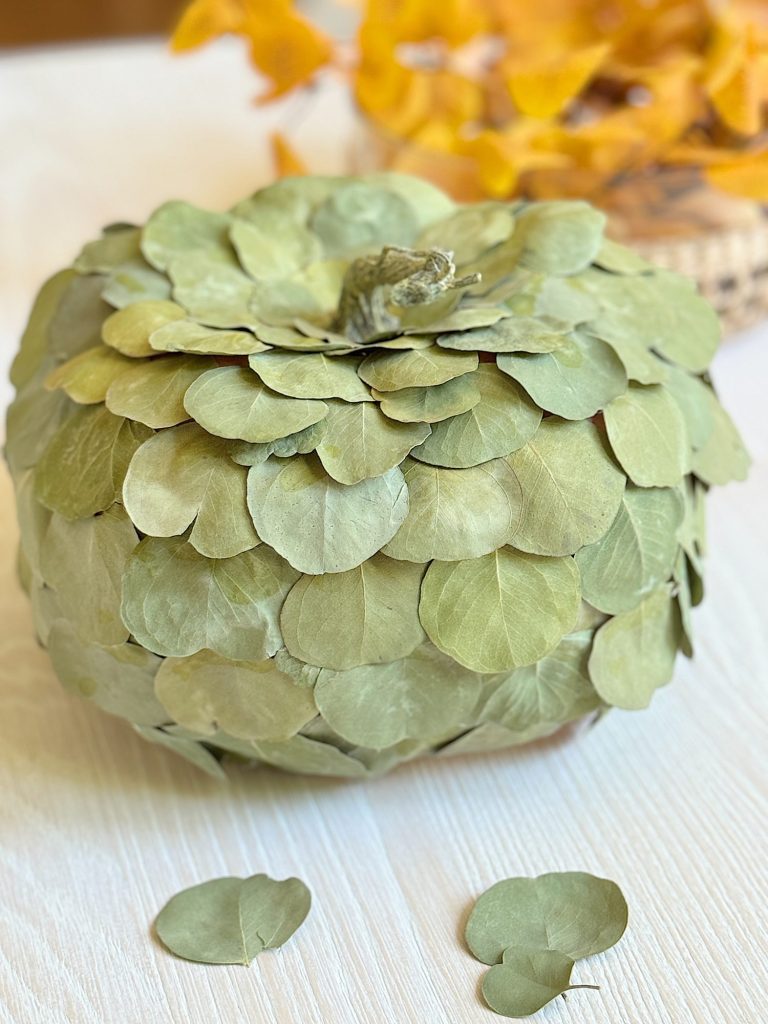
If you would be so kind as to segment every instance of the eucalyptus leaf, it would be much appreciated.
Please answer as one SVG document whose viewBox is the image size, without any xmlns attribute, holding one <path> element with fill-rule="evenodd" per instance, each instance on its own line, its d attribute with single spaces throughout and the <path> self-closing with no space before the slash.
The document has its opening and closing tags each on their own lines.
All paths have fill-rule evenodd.
<svg viewBox="0 0 768 1024">
<path fill-rule="evenodd" d="M 710 485 L 721 485 L 734 480 L 742 480 L 746 479 L 750 463 L 750 457 L 730 416 L 717 400 L 713 392 L 708 391 L 706 402 L 713 421 L 713 428 L 704 444 L 693 453 L 691 469 L 699 479 Z"/>
<path fill-rule="evenodd" d="M 465 351 L 477 351 L 497 353 L 511 353 L 516 352 L 539 353 L 553 352 L 568 343 L 568 325 L 550 318 L 539 318 L 524 316 L 506 316 L 497 320 L 491 325 L 468 330 L 439 334 L 437 344 L 444 348 Z"/>
<path fill-rule="evenodd" d="M 418 617 L 420 588 L 424 567 L 377 555 L 347 572 L 302 577 L 288 594 L 281 615 L 281 628 L 287 649 L 294 657 L 314 665 L 341 670 L 363 665 L 394 661 L 407 655 L 425 638 Z"/>
<path fill-rule="evenodd" d="M 516 531 L 522 510 L 522 494 L 514 474 L 502 459 L 467 469 L 444 469 L 408 459 L 401 465 L 410 496 L 408 514 L 394 537 L 384 548 L 385 553 L 395 558 L 421 563 L 436 559 L 447 561 L 471 558 L 490 553 L 503 544 Z"/>
<path fill-rule="evenodd" d="M 480 690 L 480 678 L 455 663 L 430 645 L 422 645 L 402 660 L 336 672 L 325 669 L 320 673 L 315 689 L 315 700 L 325 721 L 344 738 L 365 747 L 381 750 L 406 739 L 438 739 L 469 722 Z"/>
<path fill-rule="evenodd" d="M 226 781 L 226 776 L 217 758 L 203 745 L 185 736 L 179 736 L 163 729 L 135 724 L 134 729 L 144 740 L 168 750 L 220 782 Z"/>
<path fill-rule="evenodd" d="M 186 658 L 166 658 L 162 663 L 155 679 L 155 692 L 167 715 L 185 728 L 197 733 L 212 736 L 219 728 L 239 740 L 285 740 L 294 735 L 318 713 L 310 690 L 297 686 L 290 677 L 281 671 L 272 660 L 246 661 L 229 660 L 209 650 L 202 650 Z"/>
<path fill-rule="evenodd" d="M 570 980 L 575 961 L 564 953 L 551 949 L 534 950 L 526 947 L 512 946 L 504 951 L 502 963 L 492 966 L 483 979 L 482 986 L 483 997 L 490 1008 L 500 1015 L 512 1018 L 526 1017 L 535 1013 L 558 996 L 575 988 L 597 988 L 597 986 L 571 986 Z"/>
<path fill-rule="evenodd" d="M 153 350 L 160 352 L 185 352 L 190 354 L 235 356 L 252 354 L 267 351 L 270 347 L 256 338 L 252 333 L 242 330 L 226 330 L 207 327 L 185 319 L 177 319 L 158 328 L 150 335 L 149 341 Z"/>
<path fill-rule="evenodd" d="M 192 252 L 226 246 L 230 216 L 203 210 L 187 202 L 172 201 L 164 204 L 153 213 L 142 232 L 141 248 L 144 256 L 156 270 L 167 270 L 172 260 L 178 257 L 185 257 Z"/>
<path fill-rule="evenodd" d="M 144 358 L 154 354 L 154 350 L 150 342 L 150 336 L 158 329 L 168 324 L 184 319 L 185 314 L 183 309 L 175 303 L 167 300 L 154 300 L 134 303 L 112 313 L 104 322 L 102 330 L 102 338 L 105 344 L 126 356 L 132 358 Z"/>
<path fill-rule="evenodd" d="M 336 398 L 351 403 L 374 401 L 370 392 L 358 375 L 356 365 L 348 361 L 330 358 L 322 353 L 295 353 L 273 351 L 251 357 L 248 362 L 251 368 L 265 384 L 274 391 L 289 397 L 311 399 L 327 399 Z"/>
<path fill-rule="evenodd" d="M 403 353 L 381 351 L 367 356 L 361 363 L 358 370 L 360 378 L 379 392 L 395 391 L 415 387 L 432 387 L 446 382 L 476 369 L 478 365 L 477 353 L 448 352 L 432 344 L 429 348 Z"/>
<path fill-rule="evenodd" d="M 409 452 L 429 436 L 430 428 L 426 423 L 401 423 L 388 418 L 377 405 L 329 401 L 323 436 L 316 446 L 317 453 L 327 473 L 340 483 L 351 485 L 368 478 L 377 477 L 400 464 Z"/>
<path fill-rule="evenodd" d="M 406 388 L 391 392 L 372 391 L 373 396 L 380 404 L 381 411 L 390 418 L 402 422 L 419 422 L 434 423 L 465 412 L 480 402 L 480 392 L 475 382 L 474 374 L 465 374 L 433 387 L 422 387 Z"/>
<path fill-rule="evenodd" d="M 431 433 L 424 442 L 412 451 L 413 457 L 429 464 L 450 468 L 468 468 L 509 454 L 525 445 L 534 435 L 541 420 L 541 411 L 528 396 L 520 385 L 503 374 L 491 363 L 482 363 L 474 374 L 480 393 L 480 402 L 467 412 L 432 425 Z"/>
<path fill-rule="evenodd" d="M 259 540 L 247 508 L 246 496 L 247 470 L 231 460 L 225 442 L 208 434 L 195 424 L 185 424 L 157 434 L 145 442 L 135 453 L 127 472 L 123 489 L 124 504 L 133 522 L 142 533 L 157 537 L 172 537 L 183 533 L 194 523 L 188 540 L 200 553 L 211 558 L 228 558 L 259 545 Z"/>
<path fill-rule="evenodd" d="M 52 370 L 45 379 L 45 387 L 49 390 L 61 389 L 72 400 L 81 404 L 96 404 L 104 401 L 110 384 L 132 364 L 131 360 L 105 345 L 101 344 L 88 349 Z"/>
<path fill-rule="evenodd" d="M 121 309 L 135 302 L 163 300 L 169 300 L 171 296 L 171 284 L 165 276 L 157 271 L 140 256 L 128 260 L 114 267 L 108 275 L 101 294 L 104 301 L 114 308 Z"/>
<path fill-rule="evenodd" d="M 607 532 L 618 511 L 626 481 L 608 453 L 600 431 L 589 421 L 571 421 L 550 417 L 543 420 L 532 440 L 504 460 L 515 475 L 522 494 L 522 513 L 513 532 L 508 535 L 508 541 L 523 550 L 538 554 L 551 555 L 571 554 L 588 544 L 594 543 Z"/>
<path fill-rule="evenodd" d="M 594 259 L 602 245 L 606 216 L 583 201 L 564 200 L 532 204 L 517 214 L 512 241 L 520 264 L 532 270 L 554 275 L 575 274 L 587 267 Z"/>
<path fill-rule="evenodd" d="M 135 451 L 148 437 L 151 431 L 144 426 L 116 416 L 100 405 L 79 407 L 63 424 L 48 444 L 38 464 L 36 476 L 36 496 L 41 503 L 68 519 L 84 518 L 105 510 L 118 499 L 126 471 Z"/>
<path fill-rule="evenodd" d="M 363 763 L 344 753 L 335 746 L 299 734 L 289 740 L 278 743 L 260 741 L 253 744 L 259 759 L 272 766 L 294 773 L 345 778 L 359 778 L 367 776 L 367 769 Z"/>
<path fill-rule="evenodd" d="M 281 458 L 289 458 L 297 454 L 308 454 L 316 449 L 325 434 L 327 427 L 327 418 L 302 430 L 271 442 L 255 443 L 236 441 L 229 444 L 228 448 L 231 458 L 240 465 L 251 466 L 263 463 L 273 454 Z"/>
<path fill-rule="evenodd" d="M 672 677 L 676 652 L 680 642 L 680 625 L 669 584 L 663 584 L 654 590 L 632 610 L 617 615 L 607 621 L 596 633 L 589 664 L 589 673 L 596 690 L 607 704 L 630 710 L 647 707 L 656 689 L 669 682 Z"/>
<path fill-rule="evenodd" d="M 229 237 L 237 253 L 240 262 L 246 272 L 256 280 L 277 280 L 290 275 L 304 266 L 320 258 L 322 253 L 321 242 L 312 231 L 298 224 L 291 225 L 291 231 L 273 232 L 249 220 L 235 219 L 229 231 Z"/>
<path fill-rule="evenodd" d="M 412 211 L 408 203 L 396 193 L 374 187 L 364 182 L 351 180 L 342 184 L 319 206 L 310 220 L 310 226 L 322 243 L 328 256 L 333 258 L 357 254 L 386 245 L 408 246 L 413 242 L 416 228 Z"/>
<path fill-rule="evenodd" d="M 677 533 L 683 521 L 683 502 L 679 491 L 669 488 L 639 488 L 631 486 L 625 490 L 615 519 L 609 530 L 599 541 L 576 552 L 576 560 L 581 573 L 583 594 L 587 601 L 602 611 L 614 614 L 632 610 L 646 593 L 670 577 L 677 550 Z"/>
<path fill-rule="evenodd" d="M 48 351 L 58 361 L 65 361 L 100 343 L 102 327 L 112 310 L 102 298 L 104 279 L 100 274 L 87 276 L 73 275 L 67 282 L 52 313 L 47 330 Z"/>
<path fill-rule="evenodd" d="M 672 396 L 658 385 L 648 386 L 630 384 L 628 391 L 611 402 L 604 409 L 605 426 L 612 449 L 622 467 L 633 482 L 642 487 L 667 487 L 677 485 L 690 468 L 690 442 L 682 412 Z"/>
<path fill-rule="evenodd" d="M 342 485 L 328 475 L 317 458 L 310 455 L 284 461 L 273 458 L 250 469 L 248 480 L 248 504 L 258 535 L 301 572 L 312 574 L 345 571 L 359 565 L 378 551 L 394 536 L 408 513 L 408 491 L 400 468 L 392 468 L 382 475 L 348 486 Z"/>
<path fill-rule="evenodd" d="M 83 246 L 73 265 L 78 272 L 83 274 L 106 273 L 130 260 L 141 258 L 140 246 L 141 230 L 135 227 L 127 226 L 119 230 L 105 230 L 102 237 Z"/>
<path fill-rule="evenodd" d="M 498 368 L 520 383 L 536 403 L 544 410 L 570 420 L 589 419 L 609 402 L 627 390 L 627 375 L 622 363 L 611 347 L 601 340 L 586 333 L 577 331 L 572 334 L 566 344 L 550 353 L 537 354 L 501 354 L 497 360 Z"/>
<path fill-rule="evenodd" d="M 10 379 L 15 388 L 22 389 L 38 373 L 48 354 L 49 331 L 52 320 L 72 281 L 77 279 L 77 275 L 71 269 L 60 271 L 45 281 L 36 297 L 20 341 L 19 349 L 11 364 Z M 100 326 L 96 329 L 97 341 Z"/>
<path fill-rule="evenodd" d="M 465 205 L 427 227 L 419 236 L 418 245 L 422 248 L 438 247 L 452 251 L 459 266 L 476 259 L 485 252 L 509 238 L 515 227 L 514 215 L 508 204 L 494 202 Z"/>
<path fill-rule="evenodd" d="M 572 558 L 546 558 L 503 547 L 485 556 L 452 563 L 435 561 L 428 570 L 422 586 L 420 618 L 427 634 L 436 646 L 461 664 L 477 672 L 501 672 L 532 663 L 555 648 L 564 635 L 573 627 L 579 610 L 580 586 L 578 570 Z"/>
<path fill-rule="evenodd" d="M 276 881 L 263 873 L 244 878 L 226 877 L 211 880 L 184 890 L 170 899 L 157 916 L 155 929 L 160 940 L 170 952 L 184 959 L 210 964 L 240 964 L 248 966 L 254 958 L 265 950 L 280 947 L 291 938 L 307 917 L 311 904 L 311 895 L 305 884 L 297 878 Z"/>
<path fill-rule="evenodd" d="M 181 423 L 190 418 L 184 406 L 184 397 L 188 389 L 196 379 L 209 369 L 211 363 L 201 357 L 171 355 L 140 362 L 125 369 L 111 381 L 105 396 L 106 406 L 113 413 L 144 424 L 154 429 L 169 427 Z"/>
<path fill-rule="evenodd" d="M 491 965 L 501 963 L 504 952 L 511 946 L 525 950 L 556 950 L 575 961 L 607 950 L 617 943 L 625 931 L 628 920 L 627 904 L 621 891 L 614 882 L 582 872 L 561 872 L 541 875 L 535 878 L 515 877 L 497 882 L 479 897 L 467 921 L 465 937 L 470 950 L 481 962 Z"/>
<path fill-rule="evenodd" d="M 298 575 L 277 553 L 263 546 L 230 558 L 210 559 L 197 552 L 184 538 L 161 538 L 145 537 L 133 553 L 123 578 L 122 619 L 136 640 L 151 651 L 164 656 L 182 657 L 207 648 L 234 660 L 264 661 L 283 646 L 278 620 L 283 601 Z"/>
</svg>

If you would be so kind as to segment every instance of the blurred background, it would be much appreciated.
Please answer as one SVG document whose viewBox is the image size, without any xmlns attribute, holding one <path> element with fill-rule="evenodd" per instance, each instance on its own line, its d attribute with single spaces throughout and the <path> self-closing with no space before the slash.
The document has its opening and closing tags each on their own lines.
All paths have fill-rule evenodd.
<svg viewBox="0 0 768 1024">
<path fill-rule="evenodd" d="M 158 34 L 168 35 L 184 4 L 183 0 L 35 0 L 35 3 L 10 3 L 6 5 L 0 23 L 0 46 L 10 47 Z"/>
</svg>

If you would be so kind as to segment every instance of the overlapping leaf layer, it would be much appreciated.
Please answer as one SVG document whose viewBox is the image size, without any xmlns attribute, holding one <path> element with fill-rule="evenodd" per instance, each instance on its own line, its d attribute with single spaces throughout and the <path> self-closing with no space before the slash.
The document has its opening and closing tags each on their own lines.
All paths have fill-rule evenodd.
<svg viewBox="0 0 768 1024">
<path fill-rule="evenodd" d="M 114 225 L 41 289 L 11 374 L 18 393 L 9 413 L 6 455 L 18 489 L 22 579 L 31 595 L 37 630 L 64 685 L 128 720 L 144 735 L 219 775 L 222 753 L 299 772 L 361 777 L 426 752 L 458 753 L 524 743 L 605 706 L 642 708 L 671 676 L 677 649 L 690 652 L 690 605 L 702 598 L 703 498 L 708 486 L 744 476 L 749 459 L 706 374 L 719 337 L 716 317 L 687 280 L 642 262 L 603 238 L 603 216 L 582 202 L 458 205 L 420 179 L 379 174 L 361 178 L 287 178 L 220 214 L 175 201 L 159 208 L 143 228 Z"/>
</svg>

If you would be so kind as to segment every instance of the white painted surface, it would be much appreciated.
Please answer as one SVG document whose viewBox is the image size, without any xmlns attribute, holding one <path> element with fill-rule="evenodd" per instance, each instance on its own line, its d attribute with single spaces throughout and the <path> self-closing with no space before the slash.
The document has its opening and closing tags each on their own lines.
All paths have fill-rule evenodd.
<svg viewBox="0 0 768 1024">
<path fill-rule="evenodd" d="M 0 491 L 0 1022 L 8 1024 L 477 1024 L 495 1019 L 476 997 L 482 969 L 462 947 L 459 930 L 474 897 L 501 876 L 573 868 L 604 874 L 620 882 L 630 902 L 631 927 L 618 948 L 578 967 L 578 980 L 596 980 L 602 991 L 575 993 L 539 1014 L 542 1024 L 754 1024 L 768 1020 L 766 725 L 768 702 L 768 326 L 725 345 L 716 361 L 716 383 L 749 442 L 756 463 L 749 482 L 713 493 L 710 504 L 710 556 L 705 604 L 695 612 L 698 651 L 644 713 L 612 713 L 597 729 L 514 753 L 413 765 L 374 783 L 352 784 L 237 771 L 224 788 L 136 738 L 128 727 L 63 693 L 33 639 L 29 608 L 12 575 L 16 531 L 9 484 L 3 472 Z M 143 217 L 170 194 L 221 208 L 267 179 L 265 124 L 278 116 L 256 111 L 248 104 L 255 87 L 236 47 L 221 47 L 175 62 L 155 43 L 103 50 L 76 50 L 0 59 L 0 361 L 7 367 L 35 287 L 105 221 Z M 279 877 L 298 873 L 312 888 L 316 905 L 292 943 L 245 968 L 205 967 L 174 960 L 150 940 L 150 921 L 177 889 L 218 874 L 264 871 Z M 349 119 L 331 92 L 304 126 L 318 169 L 342 166 Z"/>
</svg>

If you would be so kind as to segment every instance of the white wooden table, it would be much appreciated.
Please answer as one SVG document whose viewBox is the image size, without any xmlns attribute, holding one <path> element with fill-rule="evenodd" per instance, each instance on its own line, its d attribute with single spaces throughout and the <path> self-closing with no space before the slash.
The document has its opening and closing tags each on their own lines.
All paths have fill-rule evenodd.
<svg viewBox="0 0 768 1024">
<path fill-rule="evenodd" d="M 355 784 L 238 771 L 224 788 L 135 736 L 128 727 L 63 693 L 32 636 L 31 616 L 12 571 L 16 533 L 9 483 L 3 471 L 0 486 L 0 1020 L 5 1024 L 489 1024 L 495 1019 L 477 998 L 482 969 L 463 948 L 459 933 L 474 896 L 500 877 L 572 868 L 592 871 L 619 880 L 630 902 L 631 927 L 618 948 L 578 968 L 579 978 L 604 986 L 554 1003 L 537 1018 L 550 1024 L 756 1024 L 768 1020 L 766 829 L 766 715 L 768 699 L 768 326 L 729 343 L 716 359 L 716 381 L 755 455 L 750 481 L 712 494 L 707 601 L 695 614 L 699 649 L 645 713 L 613 713 L 595 730 L 514 753 L 411 766 L 375 783 Z M 72 257 L 82 241 L 109 220 L 141 218 L 170 194 L 221 208 L 267 178 L 264 130 L 279 114 L 258 112 L 248 104 L 254 85 L 236 47 L 222 46 L 180 62 L 168 59 L 159 43 L 109 49 L 73 50 L 0 59 L 0 359 L 8 364 L 33 291 L 43 276 Z M 151 920 L 167 898 L 182 887 L 213 876 L 257 872 L 303 877 L 316 898 L 311 917 L 291 944 L 245 968 L 207 967 L 176 961 L 150 939 Z M 319 169 L 341 167 L 350 118 L 331 89 L 304 127 L 303 138 Z"/>
</svg>

